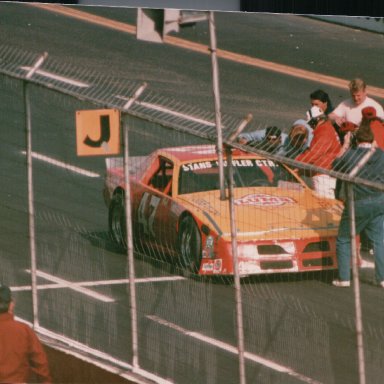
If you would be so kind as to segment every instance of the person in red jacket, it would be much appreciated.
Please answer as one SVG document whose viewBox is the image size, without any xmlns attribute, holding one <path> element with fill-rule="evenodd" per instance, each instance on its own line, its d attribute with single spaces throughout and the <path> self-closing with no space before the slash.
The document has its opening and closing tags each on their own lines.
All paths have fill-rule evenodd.
<svg viewBox="0 0 384 384">
<path fill-rule="evenodd" d="M 364 120 L 368 120 L 369 122 L 370 127 L 374 136 L 374 139 L 378 147 L 384 150 L 384 121 L 378 117 L 377 118 L 377 113 L 375 108 L 373 107 L 365 107 L 362 111 L 362 119 Z"/>
<path fill-rule="evenodd" d="M 15 320 L 13 314 L 14 304 L 9 287 L 0 284 L 0 383 L 27 383 L 34 373 L 36 380 L 42 383 L 48 384 L 52 383 L 46 354 L 36 334 L 28 325 Z"/>
<path fill-rule="evenodd" d="M 318 106 L 314 106 L 307 112 L 308 124 L 314 129 L 313 134 L 313 138 L 308 149 L 295 158 L 297 160 L 320 168 L 331 169 L 332 163 L 336 157 L 340 150 L 341 146 L 340 140 L 338 135 L 332 124 L 332 123 Z M 336 179 L 320 172 L 312 172 L 311 174 L 313 187 L 317 194 L 323 197 L 330 198 L 335 198 Z"/>
</svg>

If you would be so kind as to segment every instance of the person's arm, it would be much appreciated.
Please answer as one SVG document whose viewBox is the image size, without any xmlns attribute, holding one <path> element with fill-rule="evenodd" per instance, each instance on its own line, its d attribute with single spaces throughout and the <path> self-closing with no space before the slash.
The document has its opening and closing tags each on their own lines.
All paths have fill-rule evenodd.
<svg viewBox="0 0 384 384">
<path fill-rule="evenodd" d="M 48 384 L 52 383 L 47 357 L 42 345 L 34 331 L 28 327 L 29 329 L 29 348 L 30 346 L 29 355 L 29 360 L 32 371 L 34 372 L 41 383 Z"/>
<path fill-rule="evenodd" d="M 339 126 L 341 126 L 342 123 L 346 121 L 345 117 L 345 113 L 343 103 L 340 103 L 328 116 L 329 119 L 333 121 Z"/>
<path fill-rule="evenodd" d="M 347 133 L 344 137 L 343 145 L 342 146 L 339 152 L 336 156 L 336 158 L 340 158 L 341 157 L 347 152 L 351 145 L 352 132 L 348 132 Z"/>
<path fill-rule="evenodd" d="M 243 133 L 238 136 L 238 142 L 241 144 L 246 144 L 252 142 L 259 142 L 263 140 L 265 136 L 266 132 L 265 128 L 261 130 L 258 130 L 246 133 Z"/>
</svg>

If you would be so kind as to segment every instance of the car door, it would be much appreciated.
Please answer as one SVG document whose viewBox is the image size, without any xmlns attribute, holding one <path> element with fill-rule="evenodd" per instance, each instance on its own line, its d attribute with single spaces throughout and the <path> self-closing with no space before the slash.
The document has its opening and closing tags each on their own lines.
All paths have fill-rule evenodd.
<svg viewBox="0 0 384 384">
<path fill-rule="evenodd" d="M 146 248 L 154 249 L 159 252 L 170 253 L 174 251 L 176 239 L 176 221 L 171 209 L 173 204 L 172 195 L 172 183 L 174 166 L 172 162 L 164 158 L 159 158 L 159 166 L 149 180 L 147 187 L 143 189 L 137 209 L 136 215 L 138 235 L 142 244 Z"/>
</svg>

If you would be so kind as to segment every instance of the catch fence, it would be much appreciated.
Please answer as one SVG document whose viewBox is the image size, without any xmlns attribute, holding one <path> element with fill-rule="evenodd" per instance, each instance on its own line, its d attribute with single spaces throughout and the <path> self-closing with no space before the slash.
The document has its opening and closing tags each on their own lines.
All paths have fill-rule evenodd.
<svg viewBox="0 0 384 384">
<path fill-rule="evenodd" d="M 217 135 L 214 113 L 163 97 L 152 92 L 147 84 L 123 81 L 57 62 L 48 55 L 25 52 L 9 46 L 0 46 L 1 139 L 2 143 L 2 229 L 0 282 L 11 286 L 17 301 L 17 316 L 33 325 L 36 331 L 68 350 L 75 350 L 108 364 L 123 375 L 133 373 L 158 383 L 233 383 L 237 382 L 284 383 L 304 383 L 380 382 L 382 364 L 377 356 L 382 354 L 383 329 L 371 320 L 369 307 L 363 332 L 360 298 L 360 282 L 372 277 L 372 269 L 358 270 L 358 251 L 353 240 L 354 296 L 340 296 L 327 286 L 334 276 L 334 267 L 315 272 L 259 274 L 246 278 L 235 257 L 243 245 L 239 227 L 254 230 L 245 213 L 239 217 L 239 198 L 233 184 L 240 167 L 249 164 L 246 157 L 235 162 L 237 149 L 259 155 L 264 167 L 283 164 L 303 172 L 320 172 L 351 184 L 357 183 L 383 190 L 384 186 L 377 181 L 316 167 L 239 143 L 231 137 L 240 128 L 251 131 L 260 127 L 260 122 L 239 119 L 222 114 L 223 150 L 226 161 L 234 155 L 234 162 L 227 161 L 225 198 L 218 204 L 208 192 L 200 195 L 194 205 L 208 217 L 221 216 L 218 226 L 230 229 L 234 277 L 222 276 L 213 263 L 207 264 L 205 271 L 217 271 L 206 277 L 191 273 L 190 264 L 177 261 L 170 256 L 177 228 L 168 225 L 177 212 L 168 199 L 148 200 L 146 211 L 135 208 L 134 193 L 123 193 L 126 211 L 125 242 L 122 247 L 111 235 L 108 228 L 110 217 L 103 195 L 106 156 L 77 156 L 76 115 L 79 111 L 113 109 L 119 112 L 122 134 L 119 154 L 107 157 L 123 157 L 123 175 L 128 180 L 130 171 L 146 171 L 149 163 L 142 159 L 158 148 L 170 147 L 207 148 L 216 152 Z M 302 224 L 290 232 L 300 241 L 309 223 L 320 221 L 329 224 L 329 228 L 317 229 L 322 237 L 334 237 L 337 230 L 333 224 L 340 213 L 331 203 L 317 204 L 313 198 L 303 197 L 302 190 L 293 192 L 287 186 L 280 189 L 295 196 L 307 211 L 289 210 L 291 217 L 284 217 L 283 208 L 273 209 L 264 204 L 261 225 L 275 221 L 276 232 L 293 222 Z M 357 352 L 350 369 L 342 369 L 343 381 L 339 381 L 336 365 L 346 363 L 338 354 L 338 344 Z M 323 289 L 342 305 L 345 311 L 344 319 L 327 301 L 327 293 L 322 296 L 316 292 Z M 276 246 L 295 247 L 292 240 L 269 235 Z M 168 219 L 157 226 L 151 213 L 159 207 Z M 267 201 L 272 204 L 287 198 L 281 193 Z M 147 217 L 129 217 L 131 207 Z M 149 233 L 161 239 L 158 243 L 144 240 Z M 132 232 L 132 225 L 144 225 L 143 232 Z M 277 253 L 264 241 L 266 252 Z M 265 197 L 267 189 L 261 185 L 260 193 Z M 255 199 L 251 186 L 246 194 Z M 317 242 L 317 252 L 324 251 Z M 119 222 L 124 230 L 123 217 Z"/>
</svg>

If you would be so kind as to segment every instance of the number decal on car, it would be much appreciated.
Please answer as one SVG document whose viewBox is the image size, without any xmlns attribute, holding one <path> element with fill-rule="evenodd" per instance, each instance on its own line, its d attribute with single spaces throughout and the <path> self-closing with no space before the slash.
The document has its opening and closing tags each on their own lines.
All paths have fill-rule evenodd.
<svg viewBox="0 0 384 384">
<path fill-rule="evenodd" d="M 155 233 L 153 227 L 156 212 L 160 202 L 161 198 L 155 195 L 152 195 L 147 192 L 145 192 L 142 197 L 138 210 L 138 221 L 142 226 L 145 235 L 155 237 Z"/>
</svg>

